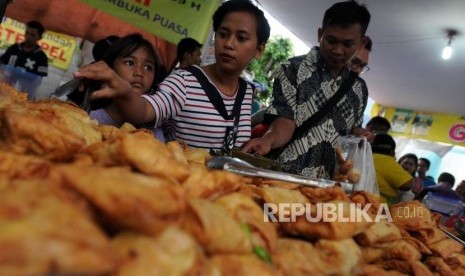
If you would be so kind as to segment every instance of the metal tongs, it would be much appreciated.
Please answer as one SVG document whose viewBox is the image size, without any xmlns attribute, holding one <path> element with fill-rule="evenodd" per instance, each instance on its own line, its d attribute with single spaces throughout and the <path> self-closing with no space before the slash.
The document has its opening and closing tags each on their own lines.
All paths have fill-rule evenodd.
<svg viewBox="0 0 465 276">
<path fill-rule="evenodd" d="M 84 97 L 83 101 L 80 105 L 80 108 L 84 110 L 88 113 L 90 113 L 90 105 L 92 92 L 96 90 L 100 87 L 99 83 L 88 79 L 83 79 L 73 78 L 73 79 L 65 83 L 57 88 L 51 95 L 52 98 L 55 97 L 59 98 L 65 96 L 67 96 L 77 89 L 82 86 L 84 89 Z"/>
<path fill-rule="evenodd" d="M 307 186 L 323 188 L 330 187 L 334 186 L 336 184 L 334 181 L 322 179 L 314 179 L 299 175 L 273 171 L 254 167 L 252 166 L 245 166 L 240 164 L 234 163 L 225 163 L 223 169 L 238 174 L 247 176 L 265 178 L 289 182 Z"/>
</svg>

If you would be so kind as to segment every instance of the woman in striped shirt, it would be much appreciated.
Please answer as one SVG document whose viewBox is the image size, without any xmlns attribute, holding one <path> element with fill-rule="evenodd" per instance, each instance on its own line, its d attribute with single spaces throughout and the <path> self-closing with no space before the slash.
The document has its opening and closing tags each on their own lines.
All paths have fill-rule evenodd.
<svg viewBox="0 0 465 276">
<path fill-rule="evenodd" d="M 251 123 L 252 87 L 247 82 L 245 95 L 240 105 L 240 113 L 235 121 L 236 116 L 231 116 L 236 98 L 239 93 L 240 75 L 253 58 L 260 58 L 264 51 L 270 32 L 270 27 L 262 11 L 249 0 L 230 0 L 222 4 L 215 12 L 213 16 L 213 28 L 215 32 L 215 53 L 216 63 L 197 68 L 201 73 L 215 89 L 215 94 L 219 95 L 228 116 L 224 116 L 215 106 L 197 79 L 190 70 L 177 69 L 162 82 L 154 95 L 136 96 L 130 92 L 129 84 L 121 78 L 103 62 L 85 66 L 75 73 L 75 77 L 82 77 L 99 80 L 105 83 L 100 90 L 94 92 L 93 98 L 113 98 L 124 119 L 134 124 L 139 124 L 155 120 L 155 126 L 163 125 L 168 140 L 182 140 L 189 146 L 210 149 L 223 149 L 228 134 L 232 129 L 236 129 L 232 145 L 239 148 L 250 139 Z"/>
</svg>

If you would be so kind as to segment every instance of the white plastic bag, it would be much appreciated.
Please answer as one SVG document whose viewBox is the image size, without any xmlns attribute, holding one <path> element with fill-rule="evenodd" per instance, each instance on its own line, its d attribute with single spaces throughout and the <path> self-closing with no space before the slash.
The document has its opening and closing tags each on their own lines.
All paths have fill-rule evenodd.
<svg viewBox="0 0 465 276">
<path fill-rule="evenodd" d="M 379 191 L 378 186 L 376 182 L 376 174 L 372 154 L 371 146 L 369 142 L 364 138 L 357 137 L 353 136 L 344 136 L 340 138 L 339 143 L 342 150 L 343 156 L 345 160 L 352 160 L 354 164 L 354 168 L 360 175 L 360 181 L 356 184 L 354 184 L 354 191 L 365 191 L 379 195 Z"/>
</svg>

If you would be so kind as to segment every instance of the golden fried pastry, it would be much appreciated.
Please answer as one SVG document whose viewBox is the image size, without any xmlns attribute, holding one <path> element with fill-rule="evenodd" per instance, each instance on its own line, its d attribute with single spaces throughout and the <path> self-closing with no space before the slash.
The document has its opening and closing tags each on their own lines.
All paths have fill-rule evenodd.
<svg viewBox="0 0 465 276">
<path fill-rule="evenodd" d="M 211 276 L 221 275 L 224 276 L 252 275 L 261 276 L 277 276 L 281 274 L 276 271 L 273 266 L 264 262 L 252 254 L 216 254 L 210 258 L 207 267 L 207 271 L 206 275 Z"/>
<path fill-rule="evenodd" d="M 465 268 L 465 255 L 458 253 L 454 253 L 449 256 L 448 257 L 445 261 L 452 269 L 456 269 L 460 267 L 461 267 Z"/>
<path fill-rule="evenodd" d="M 446 259 L 453 255 L 453 254 L 462 252 L 463 248 L 463 245 L 462 245 L 456 241 L 448 238 L 441 240 L 428 245 L 428 246 L 432 252 L 436 255 L 441 257 L 444 259 Z"/>
<path fill-rule="evenodd" d="M 402 239 L 410 244 L 414 247 L 420 252 L 424 255 L 431 255 L 432 253 L 431 251 L 424 243 L 417 239 L 409 236 L 403 236 Z"/>
<path fill-rule="evenodd" d="M 410 201 L 398 203 L 390 207 L 390 212 L 394 223 L 399 227 L 406 230 L 411 231 L 416 231 L 424 229 L 428 229 L 436 225 L 431 218 L 431 213 L 425 205 L 416 200 L 414 201 Z"/>
<path fill-rule="evenodd" d="M 401 239 L 402 237 L 400 230 L 395 224 L 384 221 L 379 221 L 381 222 L 371 224 L 368 228 L 353 238 L 360 244 L 367 246 L 371 246 L 377 243 L 387 242 Z"/>
<path fill-rule="evenodd" d="M 167 179 L 133 173 L 126 169 L 116 167 L 112 168 L 63 166 L 57 169 L 62 175 L 66 184 L 88 199 L 107 219 L 111 219 L 115 227 L 126 229 L 137 230 L 143 233 L 154 234 L 158 233 L 171 224 L 178 223 L 186 206 L 184 194 L 181 187 Z"/>
<path fill-rule="evenodd" d="M 308 198 L 311 203 L 324 202 L 332 201 L 336 200 L 349 201 L 349 199 L 342 188 L 337 186 L 331 186 L 333 187 L 323 188 L 303 187 L 299 188 L 303 195 L 304 195 Z"/>
<path fill-rule="evenodd" d="M 439 241 L 447 238 L 443 231 L 438 228 L 434 227 L 430 227 L 432 228 L 428 228 L 416 231 L 411 231 L 410 234 L 413 237 L 424 243 L 425 245 L 429 246 L 429 245 Z"/>
<path fill-rule="evenodd" d="M 209 201 L 201 199 L 189 199 L 187 213 L 183 222 L 183 228 L 187 230 L 205 249 L 209 254 L 228 253 L 233 253 L 240 254 L 252 252 L 252 247 L 250 239 L 245 231 L 241 228 L 240 224 L 231 217 L 224 208 Z"/>
<path fill-rule="evenodd" d="M 381 259 L 383 255 L 384 251 L 384 249 L 380 248 L 368 247 L 362 246 L 360 247 L 361 253 L 361 259 L 362 263 L 372 263 L 377 261 Z"/>
<path fill-rule="evenodd" d="M 277 244 L 277 249 L 272 258 L 279 270 L 283 272 L 284 275 L 302 276 L 309 275 L 326 275 L 326 263 L 323 262 L 320 257 L 320 253 L 310 242 L 303 240 L 284 238 L 279 238 Z"/>
<path fill-rule="evenodd" d="M 212 171 L 204 170 L 193 170 L 188 177 L 182 184 L 188 198 L 201 198 L 214 200 L 224 195 L 237 191 L 240 187 L 244 185 L 244 179 L 239 175 L 225 171 L 216 170 Z"/>
<path fill-rule="evenodd" d="M 295 222 L 281 222 L 280 225 L 285 232 L 294 235 L 303 236 L 311 240 L 323 239 L 336 240 L 351 238 L 360 233 L 369 226 L 373 222 L 363 216 L 358 217 L 354 215 L 355 220 L 350 220 L 352 215 L 362 211 L 357 206 L 345 201 L 335 201 L 327 202 L 322 205 L 315 204 L 306 210 L 305 215 L 297 216 Z M 333 211 L 332 214 L 325 214 L 324 208 L 324 204 L 330 204 Z"/>
<path fill-rule="evenodd" d="M 101 162 L 102 159 L 106 161 L 111 160 L 115 160 L 117 164 L 129 165 L 135 169 L 146 174 L 170 178 L 180 181 L 185 180 L 189 175 L 189 170 L 187 166 L 176 161 L 169 149 L 160 141 L 154 138 L 153 134 L 149 134 L 145 132 L 136 132 L 131 134 L 126 134 L 108 142 L 108 144 L 103 145 L 109 147 L 104 150 L 100 150 L 96 154 L 90 153 L 96 158 L 96 162 Z M 103 153 L 103 156 L 99 155 L 98 153 Z"/>
<path fill-rule="evenodd" d="M 416 261 L 420 260 L 421 256 L 422 256 L 420 252 L 413 246 L 409 243 L 403 240 L 399 240 L 390 242 L 379 245 L 385 248 L 383 255 L 383 259 L 387 260 L 392 259 L 404 260 L 409 261 Z"/>
<path fill-rule="evenodd" d="M 447 275 L 456 275 L 453 271 L 442 258 L 438 257 L 428 257 L 424 263 L 433 273 L 446 276 Z"/>
<path fill-rule="evenodd" d="M 204 165 L 208 159 L 209 160 L 211 156 L 208 150 L 201 148 L 197 148 L 189 147 L 185 146 L 184 152 L 187 159 L 190 163 L 199 163 Z"/>
<path fill-rule="evenodd" d="M 118 276 L 149 275 L 201 275 L 205 259 L 201 251 L 201 249 L 193 238 L 185 232 L 175 227 L 169 227 L 156 237 L 147 236 L 132 232 L 122 232 L 112 239 L 112 247 L 114 248 L 117 258 L 117 271 L 113 274 Z"/>
<path fill-rule="evenodd" d="M 361 259 L 361 250 L 353 240 L 354 239 L 346 239 L 335 241 L 321 239 L 316 242 L 315 247 L 318 251 L 323 263 L 325 263 L 325 271 L 326 275 L 351 275 L 355 273 Z"/>
<path fill-rule="evenodd" d="M 363 276 L 370 276 L 374 275 L 379 276 L 399 276 L 408 275 L 395 270 L 386 270 L 379 266 L 380 265 L 362 264 L 359 269 L 359 270 L 356 275 Z"/>
<path fill-rule="evenodd" d="M 85 111 L 75 105 L 68 102 L 64 102 L 57 99 L 53 99 L 51 100 L 43 100 L 28 102 L 27 106 L 29 110 L 38 110 L 42 113 L 49 113 L 48 120 L 54 125 L 58 125 L 63 126 L 67 129 L 85 140 L 87 146 L 102 141 L 102 135 L 96 127 L 97 123 L 93 122 Z"/>
<path fill-rule="evenodd" d="M 47 182 L 17 181 L 3 189 L 0 194 L 0 275 L 47 275 L 51 274 L 70 275 L 99 275 L 110 272 L 113 268 L 114 260 L 109 240 L 96 224 L 85 215 L 68 203 L 57 198 L 47 187 Z"/>
<path fill-rule="evenodd" d="M 42 179 L 46 177 L 49 173 L 51 168 L 51 163 L 45 159 L 38 157 L 11 153 L 6 151 L 0 150 L 0 174 L 4 175 L 11 179 Z"/>
<path fill-rule="evenodd" d="M 171 153 L 176 161 L 184 165 L 188 165 L 188 162 L 187 157 L 185 154 L 184 146 L 180 143 L 177 141 L 168 141 L 166 145 L 168 149 Z"/>
<path fill-rule="evenodd" d="M 229 214 L 232 217 L 242 225 L 246 225 L 250 231 L 252 246 L 264 248 L 268 253 L 272 253 L 276 250 L 277 235 L 275 227 L 273 224 L 264 221 L 262 208 L 250 198 L 245 195 L 238 193 L 233 193 L 222 197 L 215 201 L 215 204 L 222 206 Z"/>
<path fill-rule="evenodd" d="M 0 111 L 0 123 L 1 127 L 0 136 L 0 148 L 2 148 L 18 154 L 31 154 L 38 155 L 50 160 L 57 161 L 66 161 L 72 159 L 73 155 L 81 150 L 85 145 L 85 139 L 79 136 L 64 125 L 57 125 L 53 124 L 54 118 L 53 112 L 37 112 L 37 114 L 32 114 L 26 109 L 13 109 L 8 107 Z"/>
</svg>

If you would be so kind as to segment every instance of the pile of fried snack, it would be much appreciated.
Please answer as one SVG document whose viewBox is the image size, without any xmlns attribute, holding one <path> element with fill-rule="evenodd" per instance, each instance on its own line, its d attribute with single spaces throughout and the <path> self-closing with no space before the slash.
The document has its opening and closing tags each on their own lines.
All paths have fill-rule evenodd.
<svg viewBox="0 0 465 276">
<path fill-rule="evenodd" d="M 299 215 L 294 222 L 267 222 L 264 217 L 263 203 L 306 203 L 333 202 L 342 207 L 357 202 L 361 208 L 372 203 L 368 213 L 375 217 L 380 198 L 368 193 L 358 192 L 348 195 L 338 186 L 323 189 L 261 179 L 247 178 L 223 171 L 208 170 L 203 163 L 211 156 L 205 151 L 186 147 L 176 141 L 165 144 L 155 139 L 151 132 L 125 125 L 120 128 L 101 126 L 90 120 L 86 113 L 73 105 L 56 100 L 28 102 L 25 95 L 4 84 L 0 84 L 0 275 L 294 275 L 465 275 L 465 257 L 462 245 L 446 237 L 438 227 L 438 218 L 417 201 L 399 204 L 391 207 L 392 221 L 371 222 L 365 219 L 358 222 L 311 222 Z"/>
</svg>

